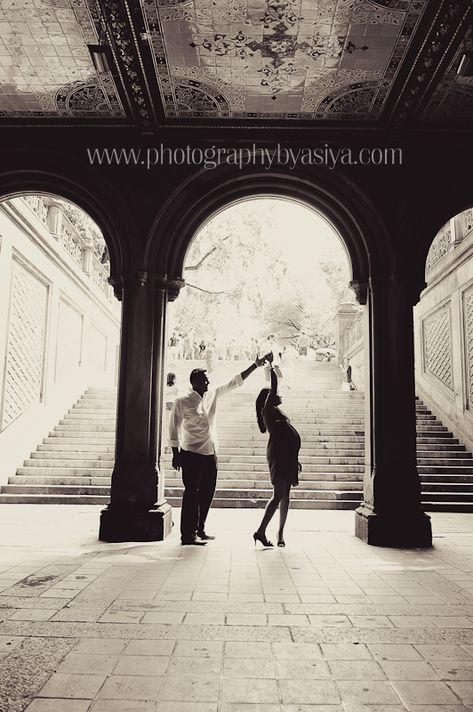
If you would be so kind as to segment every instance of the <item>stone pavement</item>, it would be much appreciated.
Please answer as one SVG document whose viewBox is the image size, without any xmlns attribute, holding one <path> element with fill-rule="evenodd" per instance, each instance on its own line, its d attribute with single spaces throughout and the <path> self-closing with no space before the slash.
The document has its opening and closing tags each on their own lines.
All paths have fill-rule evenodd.
<svg viewBox="0 0 473 712">
<path fill-rule="evenodd" d="M 96 541 L 100 507 L 10 505 L 1 508 L 0 523 L 0 712 L 197 712 L 400 712 L 456 712 L 473 709 L 473 516 L 466 514 L 433 514 L 434 548 L 427 550 L 395 550 L 369 547 L 353 536 L 353 512 L 302 510 L 289 512 L 286 549 L 256 550 L 251 537 L 262 510 L 212 510 L 208 530 L 219 537 L 205 547 L 180 547 L 177 527 L 166 542 L 141 544 L 103 544 Z"/>
</svg>

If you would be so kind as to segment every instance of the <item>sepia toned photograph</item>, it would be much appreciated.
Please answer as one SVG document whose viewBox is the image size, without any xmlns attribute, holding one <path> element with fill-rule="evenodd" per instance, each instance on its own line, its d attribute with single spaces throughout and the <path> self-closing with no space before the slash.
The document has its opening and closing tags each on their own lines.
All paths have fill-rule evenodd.
<svg viewBox="0 0 473 712">
<path fill-rule="evenodd" d="M 471 0 L 0 0 L 0 712 L 468 712 L 473 709 L 473 5 Z"/>
</svg>

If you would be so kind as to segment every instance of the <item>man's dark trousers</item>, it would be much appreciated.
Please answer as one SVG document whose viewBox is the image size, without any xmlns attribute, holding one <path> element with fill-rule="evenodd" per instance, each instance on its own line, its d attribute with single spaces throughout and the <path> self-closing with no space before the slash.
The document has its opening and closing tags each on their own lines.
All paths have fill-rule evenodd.
<svg viewBox="0 0 473 712">
<path fill-rule="evenodd" d="M 215 492 L 217 476 L 217 458 L 215 454 L 207 455 L 181 450 L 182 479 L 184 486 L 184 491 L 182 499 L 181 520 L 181 541 L 189 541 L 194 539 L 196 531 L 202 533 L 205 529 L 205 522 Z"/>
</svg>

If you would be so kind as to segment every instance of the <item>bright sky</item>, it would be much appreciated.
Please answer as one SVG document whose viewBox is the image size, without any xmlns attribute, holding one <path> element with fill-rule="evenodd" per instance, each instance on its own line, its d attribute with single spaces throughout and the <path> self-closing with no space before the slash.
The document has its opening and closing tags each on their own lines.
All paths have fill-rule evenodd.
<svg viewBox="0 0 473 712">
<path fill-rule="evenodd" d="M 270 205 L 273 222 L 271 229 L 271 239 L 276 242 L 285 256 L 289 269 L 293 267 L 302 272 L 305 264 L 307 270 L 324 255 L 330 253 L 346 254 L 345 248 L 338 234 L 324 218 L 313 210 L 300 203 L 287 200 L 272 198 L 274 199 L 257 199 L 257 202 Z M 305 256 L 301 261 L 301 254 Z"/>
</svg>

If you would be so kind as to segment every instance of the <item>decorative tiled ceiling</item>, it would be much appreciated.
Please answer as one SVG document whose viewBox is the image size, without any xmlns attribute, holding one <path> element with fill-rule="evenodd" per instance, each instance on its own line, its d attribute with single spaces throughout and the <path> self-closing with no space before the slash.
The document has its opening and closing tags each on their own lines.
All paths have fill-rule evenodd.
<svg viewBox="0 0 473 712">
<path fill-rule="evenodd" d="M 352 119 L 377 120 L 414 32 L 426 8 L 427 0 L 254 0 L 140 0 L 145 19 L 166 117 L 189 118 L 207 117 L 220 118 Z"/>
<path fill-rule="evenodd" d="M 461 47 L 442 80 L 437 87 L 422 117 L 422 121 L 426 123 L 441 122 L 447 121 L 454 124 L 473 125 L 473 76 L 463 77 L 456 73 L 463 54 L 463 47 Z M 473 38 L 470 37 L 470 43 L 473 43 Z"/>
<path fill-rule="evenodd" d="M 113 77 L 110 72 L 96 73 L 86 44 L 98 44 L 98 18 L 93 16 L 95 5 L 84 0 L 0 0 L 0 117 L 121 118 L 125 116 Z"/>
</svg>

